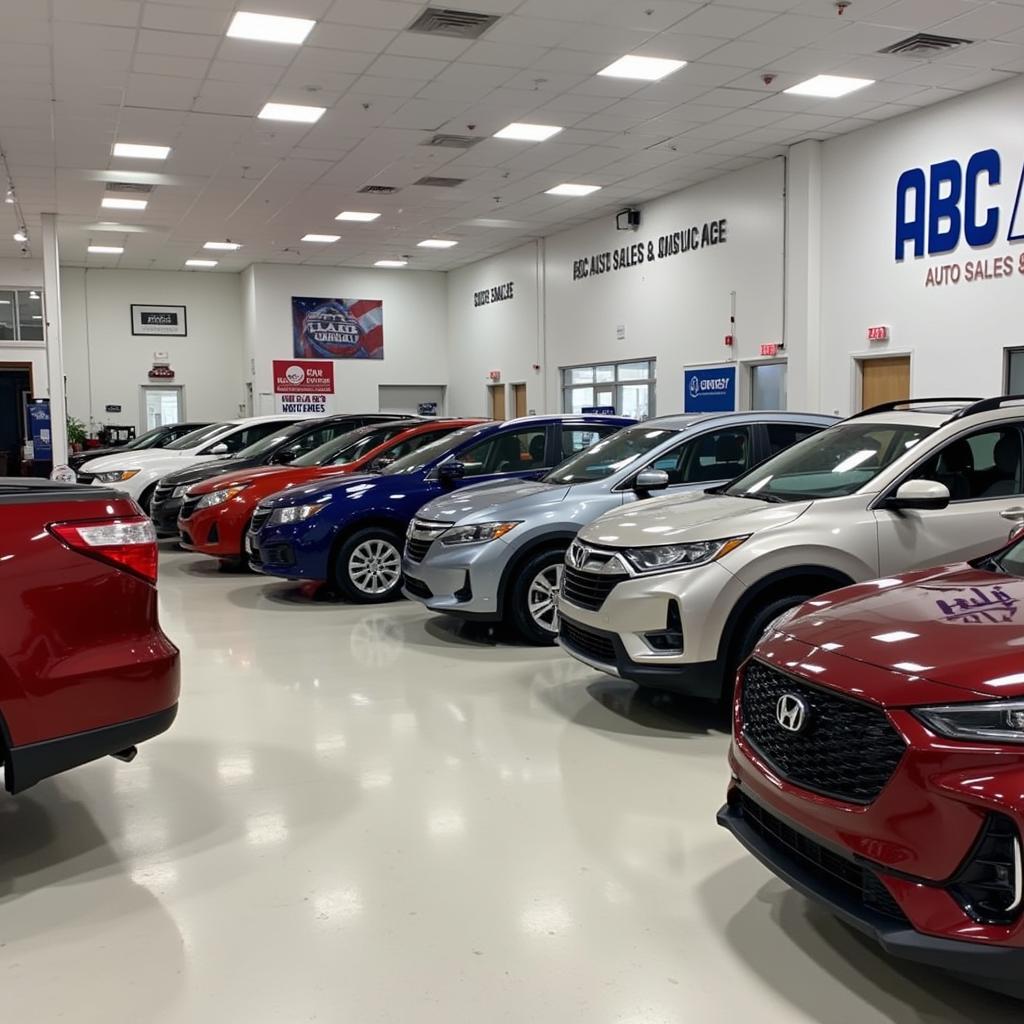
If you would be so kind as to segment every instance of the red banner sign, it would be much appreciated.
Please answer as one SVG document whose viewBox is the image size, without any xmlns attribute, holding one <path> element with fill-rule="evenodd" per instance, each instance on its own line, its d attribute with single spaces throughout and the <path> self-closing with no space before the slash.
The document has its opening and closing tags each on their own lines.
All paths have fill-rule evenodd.
<svg viewBox="0 0 1024 1024">
<path fill-rule="evenodd" d="M 334 394 L 334 364 L 328 361 L 290 360 L 273 360 L 274 392 L 278 394 Z"/>
</svg>

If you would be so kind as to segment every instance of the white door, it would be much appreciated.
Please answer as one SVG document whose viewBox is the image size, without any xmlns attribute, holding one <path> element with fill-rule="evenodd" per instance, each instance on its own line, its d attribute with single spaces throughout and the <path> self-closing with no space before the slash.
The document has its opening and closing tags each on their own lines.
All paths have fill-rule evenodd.
<svg viewBox="0 0 1024 1024">
<path fill-rule="evenodd" d="M 144 432 L 159 426 L 181 422 L 184 418 L 184 398 L 182 386 L 142 386 L 141 415 L 142 431 Z"/>
</svg>

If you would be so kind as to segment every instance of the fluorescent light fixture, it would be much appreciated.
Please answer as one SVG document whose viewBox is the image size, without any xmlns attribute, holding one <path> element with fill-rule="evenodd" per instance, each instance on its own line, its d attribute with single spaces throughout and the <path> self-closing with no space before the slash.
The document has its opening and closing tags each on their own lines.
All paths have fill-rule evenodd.
<svg viewBox="0 0 1024 1024">
<path fill-rule="evenodd" d="M 364 222 L 370 222 L 379 218 L 382 214 L 375 212 L 343 211 L 337 215 L 335 219 L 341 221 Z"/>
<path fill-rule="evenodd" d="M 36 320 L 40 320 L 42 319 L 42 315 L 32 315 L 32 319 Z"/>
<path fill-rule="evenodd" d="M 18 231 L 12 235 L 14 241 L 21 242 L 27 242 L 27 236 L 23 231 Z"/>
<path fill-rule="evenodd" d="M 566 183 L 564 183 L 547 190 L 545 194 L 560 196 L 583 197 L 600 190 L 601 186 Z"/>
<path fill-rule="evenodd" d="M 148 204 L 148 200 L 132 199 L 106 196 L 102 199 L 101 206 L 107 208 L 133 210 L 145 210 Z"/>
<path fill-rule="evenodd" d="M 547 125 L 514 122 L 494 134 L 495 138 L 537 142 L 547 140 L 562 131 L 563 127 Z"/>
<path fill-rule="evenodd" d="M 170 147 L 164 146 L 124 143 L 115 143 L 112 149 L 112 155 L 116 157 L 162 160 L 166 159 L 171 151 Z"/>
<path fill-rule="evenodd" d="M 186 266 L 199 267 L 207 268 L 216 266 L 219 262 L 217 260 L 195 259 L 188 259 L 184 262 Z"/>
<path fill-rule="evenodd" d="M 399 268 L 407 265 L 407 261 L 403 260 L 383 259 L 375 262 L 373 266 L 383 268 Z"/>
<path fill-rule="evenodd" d="M 232 251 L 240 249 L 242 247 L 240 243 L 235 243 L 228 241 L 221 242 L 217 241 L 209 241 L 204 244 L 203 248 L 207 250 L 215 250 Z"/>
<path fill-rule="evenodd" d="M 459 243 L 453 240 L 437 239 L 426 239 L 418 243 L 418 247 L 440 249 L 447 249 L 455 246 Z"/>
<path fill-rule="evenodd" d="M 298 45 L 302 43 L 316 24 L 314 20 L 256 13 L 245 11 L 237 11 L 226 33 L 230 37 L 252 40 Z"/>
<path fill-rule="evenodd" d="M 328 244 L 336 242 L 340 239 L 341 235 L 329 234 L 324 234 L 310 233 L 302 236 L 302 241 Z"/>
<path fill-rule="evenodd" d="M 89 245 L 88 250 L 89 253 L 98 254 L 121 254 L 125 251 L 123 246 Z"/>
<path fill-rule="evenodd" d="M 875 80 L 827 75 L 818 75 L 783 91 L 788 94 L 827 98 L 838 98 L 873 84 Z"/>
<path fill-rule="evenodd" d="M 261 119 L 277 120 L 302 123 L 315 123 L 322 117 L 326 110 L 324 107 L 267 102 L 257 116 Z"/>
<path fill-rule="evenodd" d="M 687 61 L 632 55 L 625 55 L 597 73 L 601 76 L 648 81 L 658 81 L 687 65 Z"/>
</svg>

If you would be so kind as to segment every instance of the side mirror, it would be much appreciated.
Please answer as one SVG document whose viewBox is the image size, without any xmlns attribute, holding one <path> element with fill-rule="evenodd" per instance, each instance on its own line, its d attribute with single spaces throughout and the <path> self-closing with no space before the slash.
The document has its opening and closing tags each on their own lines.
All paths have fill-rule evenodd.
<svg viewBox="0 0 1024 1024">
<path fill-rule="evenodd" d="M 209 453 L 216 455 L 227 454 L 229 453 L 229 449 L 226 443 L 221 442 L 210 449 Z"/>
<path fill-rule="evenodd" d="M 646 496 L 652 492 L 666 489 L 670 483 L 668 473 L 662 470 L 647 469 L 640 472 L 635 479 L 633 488 L 640 496 Z"/>
<path fill-rule="evenodd" d="M 438 467 L 437 473 L 437 477 L 440 483 L 444 485 L 449 485 L 461 480 L 465 477 L 465 467 L 463 463 L 457 460 L 453 460 L 444 463 Z"/>
<path fill-rule="evenodd" d="M 368 468 L 371 473 L 380 473 L 396 460 L 395 458 L 387 456 L 381 456 L 373 461 Z"/>
<path fill-rule="evenodd" d="M 284 448 L 275 453 L 272 461 L 277 464 L 287 464 L 294 461 L 298 453 L 292 449 Z"/>
<path fill-rule="evenodd" d="M 885 502 L 885 507 L 894 510 L 942 510 L 950 504 L 951 496 L 949 489 L 940 482 L 918 479 L 904 482 L 892 497 Z"/>
</svg>

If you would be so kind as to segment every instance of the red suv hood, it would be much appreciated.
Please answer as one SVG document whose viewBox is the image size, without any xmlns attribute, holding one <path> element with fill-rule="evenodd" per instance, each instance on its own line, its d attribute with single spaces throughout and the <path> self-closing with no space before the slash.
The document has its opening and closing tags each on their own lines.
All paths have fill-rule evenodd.
<svg viewBox="0 0 1024 1024">
<path fill-rule="evenodd" d="M 227 473 L 206 480 L 190 488 L 190 492 L 196 495 L 209 493 L 224 488 L 241 484 L 254 484 L 273 483 L 277 489 L 284 489 L 334 474 L 352 472 L 354 463 L 311 467 L 274 466 L 241 470 L 236 473 Z"/>
<path fill-rule="evenodd" d="M 996 697 L 1024 696 L 1024 579 L 977 569 L 963 563 L 852 586 L 805 604 L 797 616 L 781 626 L 780 632 L 813 647 L 909 677 L 916 677 Z M 887 695 L 886 703 L 902 703 L 898 691 Z"/>
</svg>

